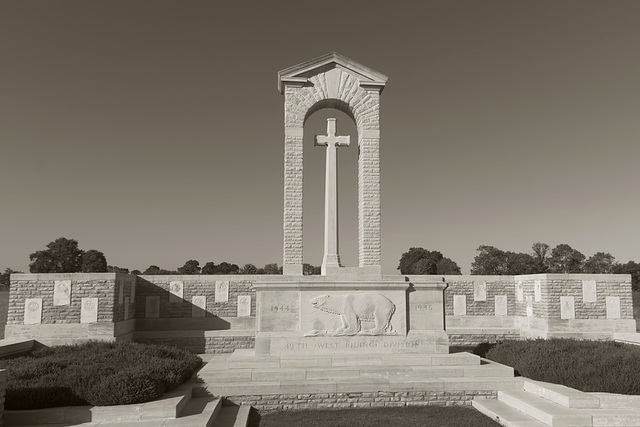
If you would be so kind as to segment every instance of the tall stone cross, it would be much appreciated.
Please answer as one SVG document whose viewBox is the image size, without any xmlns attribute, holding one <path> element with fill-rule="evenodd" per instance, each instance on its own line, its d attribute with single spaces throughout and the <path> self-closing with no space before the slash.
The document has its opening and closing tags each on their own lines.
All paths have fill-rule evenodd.
<svg viewBox="0 0 640 427">
<path fill-rule="evenodd" d="M 337 166 L 336 161 L 337 155 L 336 148 L 340 146 L 349 146 L 350 142 L 350 136 L 336 136 L 336 118 L 327 118 L 327 135 L 315 135 L 314 146 L 327 146 L 326 157 L 325 188 L 325 218 L 324 241 L 324 255 L 321 270 L 322 275 L 326 275 L 327 271 L 327 267 L 340 267 L 341 265 L 338 250 L 338 213 L 337 209 L 338 205 L 337 195 L 338 191 L 337 186 Z"/>
</svg>

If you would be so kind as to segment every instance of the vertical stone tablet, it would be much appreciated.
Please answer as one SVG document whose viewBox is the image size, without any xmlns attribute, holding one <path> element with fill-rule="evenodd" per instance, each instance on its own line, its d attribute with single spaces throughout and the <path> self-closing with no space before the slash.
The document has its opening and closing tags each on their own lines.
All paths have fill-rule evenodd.
<svg viewBox="0 0 640 427">
<path fill-rule="evenodd" d="M 454 295 L 453 300 L 453 309 L 454 313 L 453 314 L 457 316 L 460 315 L 466 315 L 466 296 L 464 295 Z"/>
<path fill-rule="evenodd" d="M 529 296 L 526 297 L 526 313 L 527 317 L 533 317 L 533 297 L 529 295 Z"/>
<path fill-rule="evenodd" d="M 516 281 L 516 297 L 518 302 L 522 302 L 524 299 L 523 285 L 522 282 L 518 281 Z"/>
<path fill-rule="evenodd" d="M 42 317 L 42 298 L 31 298 L 29 299 L 25 299 L 24 320 L 24 324 L 40 324 Z"/>
<path fill-rule="evenodd" d="M 134 280 L 131 282 L 130 293 L 130 299 L 131 303 L 135 303 L 136 284 L 136 280 Z"/>
<path fill-rule="evenodd" d="M 53 305 L 55 306 L 70 305 L 71 287 L 71 280 L 58 280 L 54 282 L 54 286 Z"/>
<path fill-rule="evenodd" d="M 574 296 L 560 296 L 561 312 L 561 319 L 575 319 L 575 315 Z"/>
<path fill-rule="evenodd" d="M 130 302 L 130 297 L 125 297 L 124 300 L 124 320 L 128 320 L 129 318 L 129 310 Z"/>
<path fill-rule="evenodd" d="M 484 281 L 474 281 L 474 301 L 486 301 L 486 282 Z"/>
<path fill-rule="evenodd" d="M 222 302 L 228 302 L 229 294 L 229 281 L 215 281 L 215 303 Z"/>
<path fill-rule="evenodd" d="M 120 305 L 124 304 L 124 282 L 120 281 L 118 283 L 118 304 Z"/>
<path fill-rule="evenodd" d="M 583 280 L 582 283 L 583 303 L 592 303 L 597 301 L 596 291 L 597 289 L 596 280 Z"/>
<path fill-rule="evenodd" d="M 608 296 L 610 297 L 606 297 L 606 303 L 607 319 L 621 319 L 620 306 L 620 297 L 614 297 Z"/>
<path fill-rule="evenodd" d="M 534 296 L 535 302 L 540 302 L 541 300 L 541 281 L 539 280 L 535 280 L 534 283 Z"/>
<path fill-rule="evenodd" d="M 192 317 L 206 317 L 206 296 L 192 296 Z"/>
<path fill-rule="evenodd" d="M 172 281 L 169 285 L 170 294 L 169 297 L 169 303 L 179 303 L 183 302 L 184 285 L 182 281 Z"/>
<path fill-rule="evenodd" d="M 86 324 L 87 323 L 96 323 L 98 316 L 98 298 L 81 298 L 81 316 L 80 323 Z"/>
<path fill-rule="evenodd" d="M 251 315 L 251 295 L 238 295 L 237 310 L 237 317 L 247 317 Z"/>
<path fill-rule="evenodd" d="M 145 318 L 159 318 L 160 310 L 160 296 L 147 296 L 145 303 Z"/>
<path fill-rule="evenodd" d="M 506 316 L 507 314 L 507 296 L 505 295 L 496 295 L 495 298 L 495 315 L 498 316 Z"/>
</svg>

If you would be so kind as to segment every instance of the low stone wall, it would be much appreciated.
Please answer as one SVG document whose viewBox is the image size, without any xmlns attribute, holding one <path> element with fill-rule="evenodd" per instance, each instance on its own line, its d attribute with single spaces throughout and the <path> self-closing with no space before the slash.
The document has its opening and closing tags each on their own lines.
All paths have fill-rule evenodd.
<svg viewBox="0 0 640 427">
<path fill-rule="evenodd" d="M 437 391 L 367 392 L 300 394 L 226 396 L 225 398 L 236 404 L 249 404 L 261 412 L 269 412 L 285 410 L 316 409 L 334 409 L 380 407 L 431 406 L 458 406 L 471 405 L 471 401 L 475 398 L 497 399 L 497 391 Z"/>
</svg>

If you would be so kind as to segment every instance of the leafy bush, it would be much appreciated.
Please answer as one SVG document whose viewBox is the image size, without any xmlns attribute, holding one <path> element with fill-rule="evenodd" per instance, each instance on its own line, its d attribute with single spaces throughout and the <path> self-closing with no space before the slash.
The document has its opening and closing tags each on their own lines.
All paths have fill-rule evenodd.
<svg viewBox="0 0 640 427">
<path fill-rule="evenodd" d="M 70 345 L 37 349 L 28 356 L 0 361 L 0 368 L 7 369 L 7 386 L 5 408 L 10 409 L 34 409 L 61 406 L 89 405 L 105 406 L 146 402 L 155 399 L 189 379 L 201 367 L 202 361 L 198 356 L 177 348 L 128 342 L 122 343 L 93 342 L 79 345 Z"/>
<path fill-rule="evenodd" d="M 547 340 L 541 339 L 518 341 L 506 341 L 498 344 L 487 352 L 486 358 L 513 367 L 518 374 L 536 380 L 561 384 L 586 392 L 605 392 L 635 395 L 640 394 L 640 347 L 609 341 L 593 341 L 557 338 Z"/>
</svg>

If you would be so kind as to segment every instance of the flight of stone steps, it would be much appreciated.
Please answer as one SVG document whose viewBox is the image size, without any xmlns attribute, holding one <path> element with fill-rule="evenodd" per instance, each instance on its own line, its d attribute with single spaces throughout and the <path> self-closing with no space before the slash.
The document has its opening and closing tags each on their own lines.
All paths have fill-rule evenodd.
<svg viewBox="0 0 640 427">
<path fill-rule="evenodd" d="M 522 380 L 513 376 L 513 368 L 488 361 L 470 353 L 444 354 L 364 354 L 360 356 L 339 354 L 331 355 L 301 355 L 255 356 L 253 350 L 236 350 L 233 354 L 214 356 L 198 375 L 201 387 L 194 387 L 194 396 L 229 396 L 232 401 L 249 403 L 261 410 L 276 410 L 284 406 L 278 407 L 277 396 L 290 395 L 304 395 L 307 400 L 303 405 L 287 405 L 285 409 L 346 407 L 327 404 L 333 398 L 336 402 L 338 394 L 353 393 L 429 392 L 429 398 L 444 400 L 452 396 L 456 399 L 470 399 L 474 392 L 478 395 L 489 395 L 499 388 L 517 390 L 522 389 Z M 270 401 L 270 406 L 256 404 L 255 396 L 271 396 L 263 398 Z M 379 404 L 384 396 L 371 396 Z M 360 398 L 358 406 L 364 406 Z M 315 395 L 322 397 L 314 401 Z"/>
<path fill-rule="evenodd" d="M 573 426 L 640 426 L 640 396 L 630 396 L 605 393 L 586 393 L 565 386 L 537 381 L 524 378 L 522 390 L 498 390 L 498 400 L 485 400 L 475 399 L 472 403 L 473 407 L 505 426 L 512 427 Z"/>
</svg>

